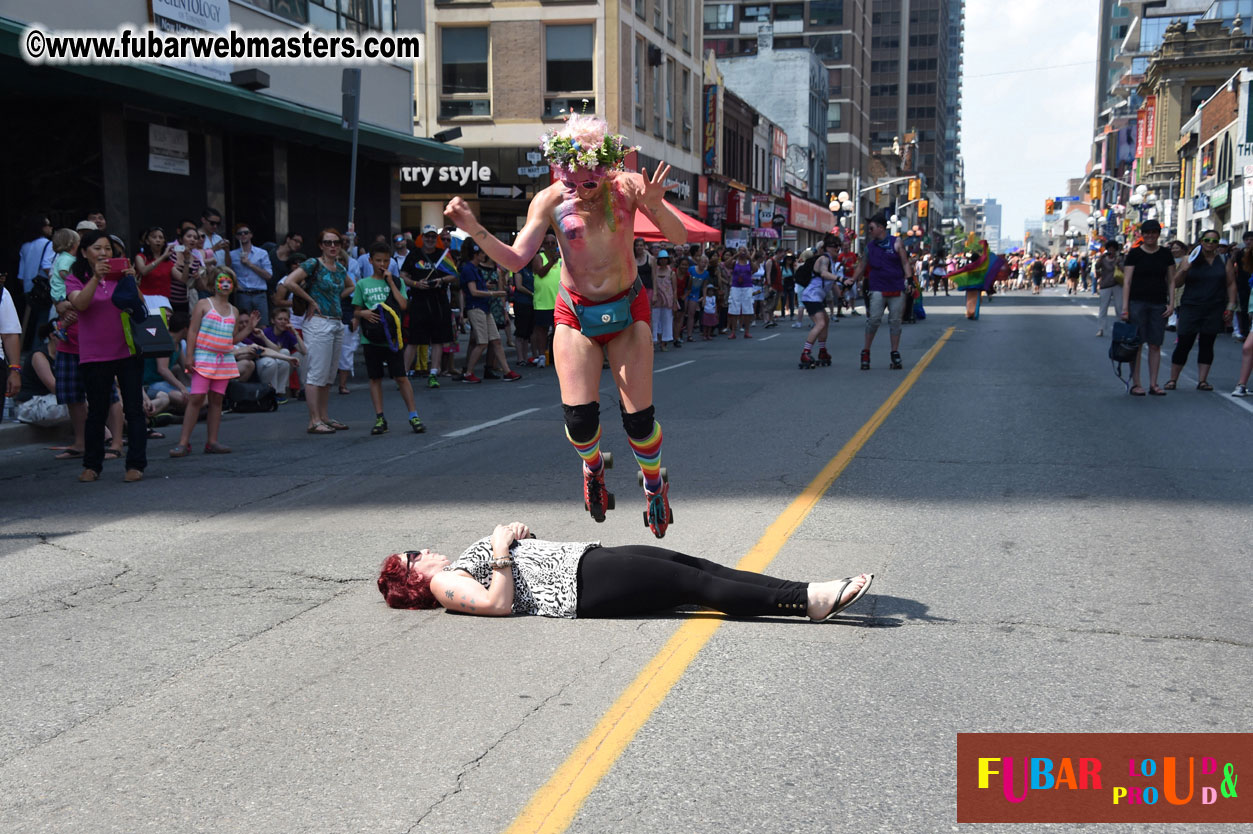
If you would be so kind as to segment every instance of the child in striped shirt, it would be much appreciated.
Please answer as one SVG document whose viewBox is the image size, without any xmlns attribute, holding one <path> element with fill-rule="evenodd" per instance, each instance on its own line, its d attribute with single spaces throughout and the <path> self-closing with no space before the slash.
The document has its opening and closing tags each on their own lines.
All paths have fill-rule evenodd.
<svg viewBox="0 0 1253 834">
<path fill-rule="evenodd" d="M 239 376 L 238 367 L 233 353 L 234 345 L 251 333 L 254 324 L 251 317 L 239 317 L 236 309 L 229 300 L 236 283 L 235 273 L 229 268 L 216 266 L 212 268 L 214 295 L 200 300 L 193 309 L 187 337 L 187 355 L 184 359 L 184 366 L 192 379 L 179 443 L 168 451 L 171 457 L 183 457 L 190 453 L 190 440 L 202 407 L 208 399 L 207 441 L 203 451 L 208 454 L 224 454 L 232 451 L 217 442 L 221 419 L 223 398 L 229 381 Z"/>
</svg>

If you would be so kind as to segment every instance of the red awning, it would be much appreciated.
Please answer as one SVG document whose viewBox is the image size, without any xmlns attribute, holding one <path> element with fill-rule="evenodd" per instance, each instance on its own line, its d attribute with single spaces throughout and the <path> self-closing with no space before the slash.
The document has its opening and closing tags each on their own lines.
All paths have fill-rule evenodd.
<svg viewBox="0 0 1253 834">
<path fill-rule="evenodd" d="M 703 223 L 676 209 L 667 202 L 667 206 L 671 207 L 680 218 L 687 232 L 687 241 L 699 243 L 721 242 L 721 234 L 718 230 Z M 665 237 L 647 216 L 638 210 L 635 217 L 634 230 L 635 236 L 648 241 L 666 241 Z"/>
</svg>

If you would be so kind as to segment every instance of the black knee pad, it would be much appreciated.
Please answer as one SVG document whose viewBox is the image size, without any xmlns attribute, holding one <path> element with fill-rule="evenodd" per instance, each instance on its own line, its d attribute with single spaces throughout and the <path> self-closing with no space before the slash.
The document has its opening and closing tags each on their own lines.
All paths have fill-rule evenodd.
<svg viewBox="0 0 1253 834">
<path fill-rule="evenodd" d="M 572 406 L 563 404 L 564 417 L 567 433 L 571 440 L 578 443 L 585 443 L 594 437 L 599 427 L 599 402 L 590 403 Z"/>
<path fill-rule="evenodd" d="M 624 428 L 629 438 L 636 440 L 645 440 L 652 434 L 654 425 L 654 406 L 650 406 L 640 411 L 628 414 L 620 402 L 620 410 Z"/>
</svg>

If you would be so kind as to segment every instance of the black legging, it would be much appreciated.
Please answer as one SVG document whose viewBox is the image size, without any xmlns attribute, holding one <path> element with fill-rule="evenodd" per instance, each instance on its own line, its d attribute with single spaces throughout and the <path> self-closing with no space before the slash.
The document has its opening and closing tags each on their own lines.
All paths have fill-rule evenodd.
<svg viewBox="0 0 1253 834">
<path fill-rule="evenodd" d="M 1198 334 L 1193 333 L 1178 334 L 1176 346 L 1172 354 L 1171 361 L 1173 365 L 1185 365 L 1194 343 L 1198 338 Z M 1214 358 L 1214 346 L 1217 334 L 1199 334 L 1199 343 L 1197 360 L 1199 365 L 1212 365 Z"/>
<path fill-rule="evenodd" d="M 760 574 L 732 569 L 707 560 L 652 546 L 633 545 L 589 550 L 581 559 L 578 572 L 578 617 L 587 618 L 628 616 L 670 609 L 682 605 L 700 605 L 735 616 L 789 615 L 807 616 L 807 583 L 778 579 Z"/>
</svg>

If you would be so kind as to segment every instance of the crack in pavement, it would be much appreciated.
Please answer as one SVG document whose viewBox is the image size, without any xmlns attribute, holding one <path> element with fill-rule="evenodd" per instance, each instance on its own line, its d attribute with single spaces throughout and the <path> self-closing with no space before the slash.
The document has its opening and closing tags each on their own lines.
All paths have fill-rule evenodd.
<svg viewBox="0 0 1253 834">
<path fill-rule="evenodd" d="M 515 725 L 507 729 L 494 741 L 476 757 L 462 766 L 461 770 L 456 774 L 454 786 L 431 804 L 405 832 L 411 834 L 421 825 L 424 820 L 440 806 L 463 791 L 465 778 L 481 764 L 484 759 L 509 737 L 523 727 L 528 720 L 555 699 L 561 697 L 565 692 L 578 678 L 574 678 L 562 685 L 558 691 L 545 698 L 524 713 Z"/>
</svg>

